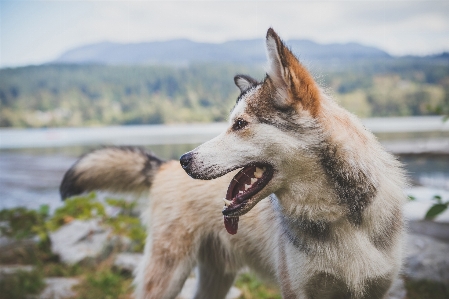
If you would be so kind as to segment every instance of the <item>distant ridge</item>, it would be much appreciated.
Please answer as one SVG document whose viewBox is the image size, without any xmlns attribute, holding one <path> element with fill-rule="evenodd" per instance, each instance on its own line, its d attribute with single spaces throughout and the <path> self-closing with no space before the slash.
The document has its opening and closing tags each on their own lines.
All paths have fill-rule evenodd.
<svg viewBox="0 0 449 299">
<path fill-rule="evenodd" d="M 178 39 L 162 42 L 154 42 L 132 43 L 125 44 L 109 42 L 96 43 L 75 48 L 62 54 L 54 63 L 87 64 L 125 65 L 146 64 L 157 64 L 184 65 L 195 62 L 241 63 L 248 64 L 264 64 L 266 60 L 265 50 L 262 39 L 240 40 L 230 41 L 218 44 L 196 42 L 185 39 Z M 327 61 L 341 61 L 359 59 L 388 58 L 389 54 L 377 48 L 354 43 L 336 44 L 321 44 L 308 40 L 291 40 L 286 42 L 301 59 Z"/>
</svg>

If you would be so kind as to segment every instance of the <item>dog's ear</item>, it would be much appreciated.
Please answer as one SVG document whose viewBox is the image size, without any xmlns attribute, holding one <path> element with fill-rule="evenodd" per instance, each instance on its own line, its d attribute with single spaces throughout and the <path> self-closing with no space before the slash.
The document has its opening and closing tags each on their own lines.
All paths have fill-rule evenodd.
<svg viewBox="0 0 449 299">
<path fill-rule="evenodd" d="M 241 92 L 242 93 L 246 91 L 252 87 L 256 86 L 258 84 L 257 80 L 256 80 L 249 76 L 245 75 L 237 75 L 234 77 L 234 81 L 236 85 L 240 90 Z"/>
<path fill-rule="evenodd" d="M 296 106 L 299 102 L 303 109 L 307 109 L 315 117 L 320 107 L 320 93 L 318 87 L 313 78 L 310 74 L 294 55 L 284 44 L 275 31 L 269 27 L 266 38 L 266 44 L 269 63 L 268 75 L 274 84 L 276 89 L 275 99 L 275 105 L 281 107 Z"/>
</svg>

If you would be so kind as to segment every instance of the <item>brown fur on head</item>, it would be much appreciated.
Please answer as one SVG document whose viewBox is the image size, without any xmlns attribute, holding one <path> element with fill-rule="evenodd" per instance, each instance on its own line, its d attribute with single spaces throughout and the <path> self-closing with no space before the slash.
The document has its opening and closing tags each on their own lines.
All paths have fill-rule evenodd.
<svg viewBox="0 0 449 299">
<path fill-rule="evenodd" d="M 292 52 L 288 49 L 274 30 L 270 27 L 267 32 L 266 41 L 268 54 L 270 65 L 268 75 L 275 85 L 278 91 L 278 93 L 275 99 L 280 108 L 287 106 L 292 106 L 296 108 L 299 104 L 303 110 L 308 110 L 313 117 L 317 116 L 320 110 L 320 92 L 318 87 L 313 78 L 302 64 L 298 60 Z"/>
</svg>

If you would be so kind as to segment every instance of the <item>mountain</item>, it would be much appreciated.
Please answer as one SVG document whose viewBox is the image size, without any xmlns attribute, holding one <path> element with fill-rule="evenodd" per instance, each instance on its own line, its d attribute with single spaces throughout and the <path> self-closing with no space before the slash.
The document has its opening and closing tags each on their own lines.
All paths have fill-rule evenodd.
<svg viewBox="0 0 449 299">
<path fill-rule="evenodd" d="M 194 42 L 186 39 L 178 39 L 169 41 L 157 42 L 131 43 L 125 44 L 109 42 L 96 43 L 75 48 L 64 53 L 52 63 L 89 64 L 125 65 L 146 64 L 186 65 L 193 62 L 243 63 L 248 64 L 264 64 L 266 60 L 265 48 L 263 39 L 239 40 L 230 41 L 218 44 Z M 341 61 L 358 59 L 389 58 L 389 54 L 377 48 L 354 43 L 338 44 L 321 44 L 308 40 L 291 40 L 287 43 L 291 48 L 302 60 L 321 61 Z"/>
</svg>

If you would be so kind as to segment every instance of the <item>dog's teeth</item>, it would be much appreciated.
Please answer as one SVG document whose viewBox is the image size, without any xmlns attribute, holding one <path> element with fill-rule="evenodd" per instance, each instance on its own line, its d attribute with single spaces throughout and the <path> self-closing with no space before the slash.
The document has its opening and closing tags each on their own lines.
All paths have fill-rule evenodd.
<svg viewBox="0 0 449 299">
<path fill-rule="evenodd" d="M 247 190 L 251 187 L 253 186 L 251 185 L 245 184 L 245 190 Z"/>
<path fill-rule="evenodd" d="M 226 207 L 227 207 L 233 202 L 224 198 L 223 199 L 224 203 Z"/>
<path fill-rule="evenodd" d="M 243 194 L 245 192 L 243 191 L 239 191 L 239 194 Z"/>
<path fill-rule="evenodd" d="M 256 166 L 256 171 L 254 172 L 254 176 L 257 178 L 261 178 L 263 174 L 264 171 L 261 169 L 257 167 Z"/>
<path fill-rule="evenodd" d="M 256 181 L 257 183 L 257 178 L 251 178 L 251 185 L 255 183 Z"/>
</svg>

